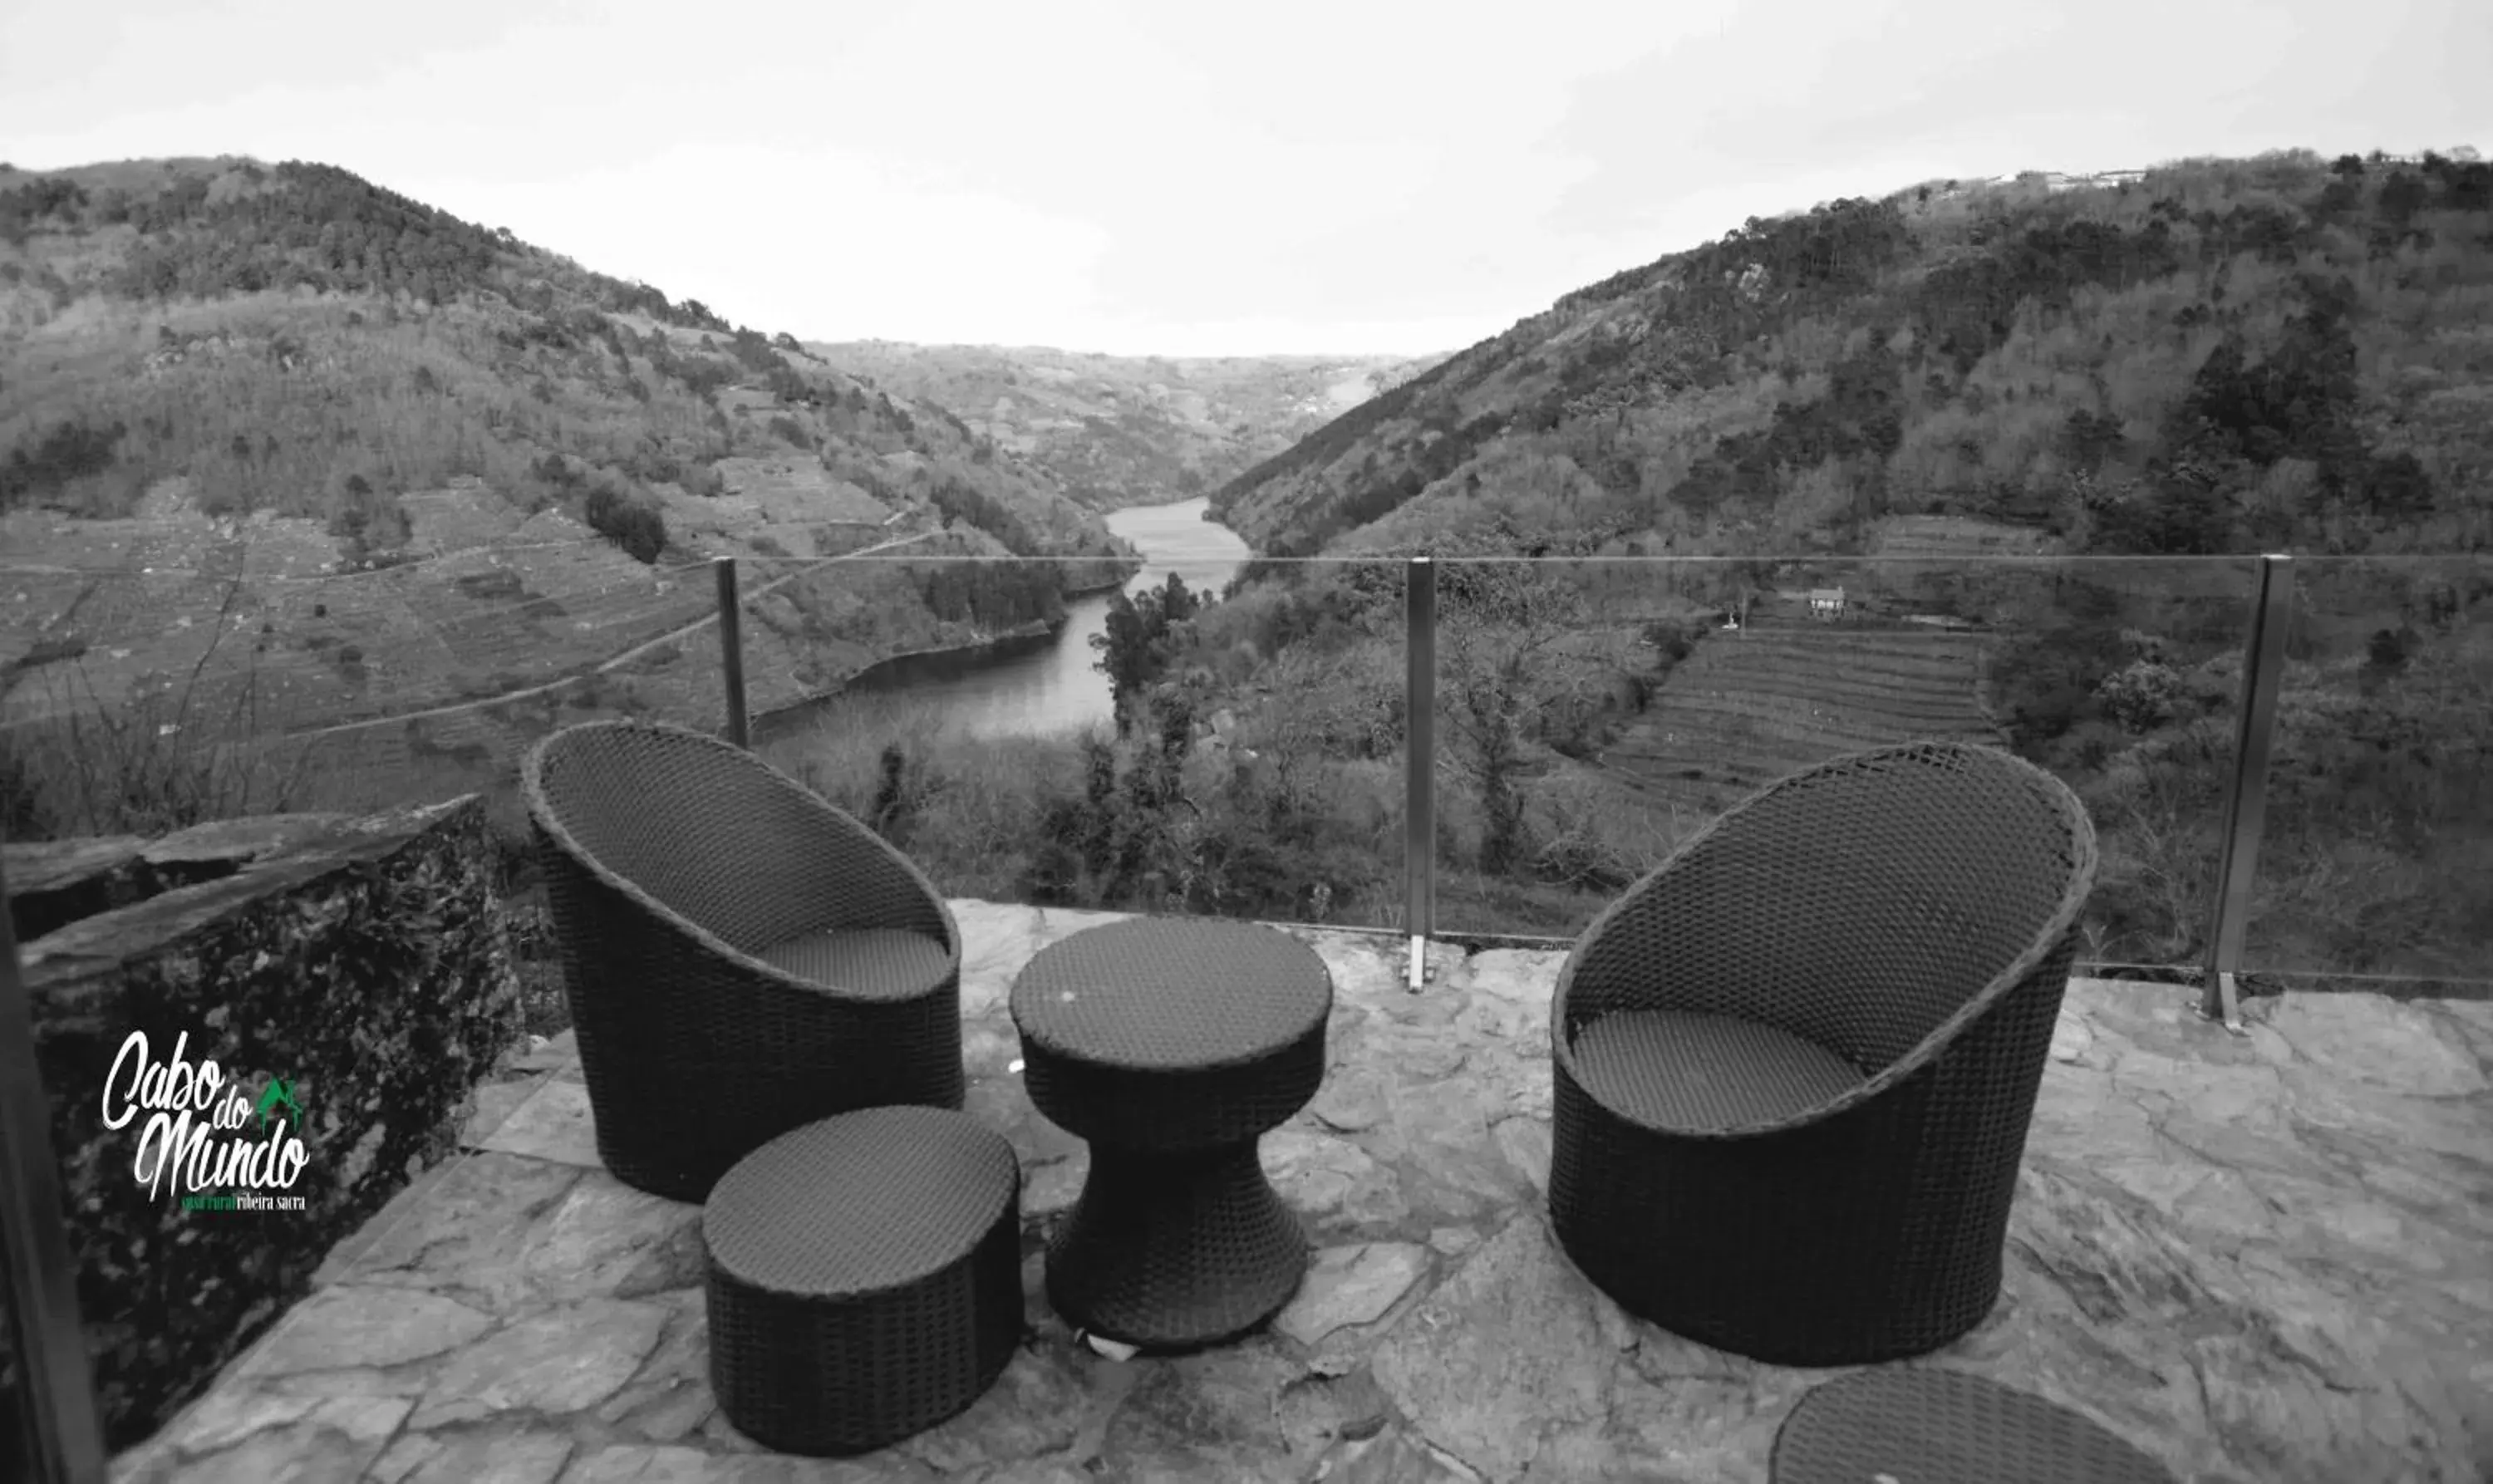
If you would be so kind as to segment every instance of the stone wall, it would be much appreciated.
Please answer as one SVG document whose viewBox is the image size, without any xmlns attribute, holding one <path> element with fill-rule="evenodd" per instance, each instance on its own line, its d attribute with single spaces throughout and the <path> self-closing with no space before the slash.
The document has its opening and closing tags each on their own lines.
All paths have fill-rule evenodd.
<svg viewBox="0 0 2493 1484">
<path fill-rule="evenodd" d="M 450 1155 L 475 1086 L 518 1034 L 518 1000 L 481 799 L 472 797 L 370 816 L 292 816 L 225 821 L 158 840 L 94 840 L 8 847 L 5 865 L 31 995 L 36 1056 L 45 1082 L 99 1401 L 113 1448 L 144 1439 L 308 1289 L 324 1256 L 427 1167 Z M 140 1081 L 140 1066 L 177 1063 L 193 1075 Z M 201 1135 L 196 1153 L 163 1159 L 160 1151 Z"/>
</svg>

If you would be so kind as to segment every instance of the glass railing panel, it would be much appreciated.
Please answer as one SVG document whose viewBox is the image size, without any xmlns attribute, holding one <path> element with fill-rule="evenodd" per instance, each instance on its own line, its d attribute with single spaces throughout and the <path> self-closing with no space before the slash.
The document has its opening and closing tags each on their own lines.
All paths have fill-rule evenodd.
<svg viewBox="0 0 2493 1484">
<path fill-rule="evenodd" d="M 646 565 L 594 535 L 426 551 L 382 565 L 341 570 L 249 547 L 214 568 L 133 567 L 11 576 L 43 596 L 65 581 L 86 594 L 58 614 L 1 708 L 19 831 L 26 836 L 146 833 L 239 815 L 393 806 L 492 787 L 506 778 L 515 750 L 567 717 L 666 705 L 660 686 L 644 698 L 630 676 L 676 651 L 696 651 L 716 675 L 713 583 L 707 564 L 671 550 Z"/>
<path fill-rule="evenodd" d="M 2085 803 L 2097 832 L 2100 861 L 2096 886 L 2081 924 L 2081 972 L 2161 978 L 2197 971 L 2208 954 L 2240 704 L 2242 662 L 2257 577 L 2254 557 L 2088 557 L 1964 566 L 1962 579 L 2004 597 L 1983 616 L 1988 630 L 1982 653 L 1984 701 L 2008 749 L 2062 778 Z"/>
<path fill-rule="evenodd" d="M 2292 564 L 2294 578 L 2262 842 L 2242 956 L 2244 971 L 2291 977 L 2298 986 L 2493 996 L 2493 557 L 2479 556 L 2298 557 Z"/>
<path fill-rule="evenodd" d="M 9 1285 L 0 1284 L 0 1479 L 34 1479 L 35 1461 L 27 1392 L 15 1346 L 15 1318 Z"/>
<path fill-rule="evenodd" d="M 1063 563 L 868 558 L 843 565 L 834 635 L 798 639 L 816 668 L 805 685 L 828 696 L 775 710 L 766 705 L 758 668 L 771 643 L 767 610 L 749 610 L 744 626 L 756 746 L 766 757 L 886 834 L 950 896 L 1097 909 L 1186 913 L 1382 927 L 1399 924 L 1402 644 L 1397 564 L 1306 561 L 1258 564 L 1254 571 L 1139 571 L 1126 579 Z M 903 632 L 921 608 L 939 621 L 928 633 Z"/>
<path fill-rule="evenodd" d="M 763 756 L 883 830 L 952 896 L 1393 927 L 1402 923 L 1400 563 L 1185 561 L 1167 572 L 1099 559 L 966 557 L 886 548 L 737 557 L 739 646 L 752 741 Z M 705 552 L 667 549 L 646 563 L 599 536 L 436 545 L 404 559 L 347 570 L 251 548 L 198 571 L 155 564 L 11 572 L 40 633 L 0 705 L 0 795 L 12 839 L 155 833 L 219 817 L 305 810 L 368 810 L 483 793 L 496 824 L 533 1030 L 551 1034 L 564 1020 L 516 775 L 526 750 L 566 724 L 641 716 L 724 731 L 727 707 L 715 567 Z"/>
<path fill-rule="evenodd" d="M 1440 934 L 1568 937 L 1577 935 L 1607 901 L 1661 861 L 1706 815 L 1704 804 L 1608 752 L 1630 738 L 1664 667 L 1651 643 L 1695 605 L 1684 594 L 1688 573 L 1672 565 L 1551 559 L 1455 558 L 1439 561 L 1436 654 L 1436 924 Z"/>
<path fill-rule="evenodd" d="M 2205 940 L 2252 564 L 2246 558 L 2124 559 L 1936 556 L 1914 558 L 1492 560 L 1449 563 L 1439 581 L 1451 590 L 1461 568 L 1479 573 L 1480 604 L 1467 616 L 1460 597 L 1440 597 L 1440 929 L 1575 937 L 1600 909 L 1697 828 L 1772 780 L 1851 749 L 1934 735 L 2002 745 L 2053 771 L 2085 797 L 2103 836 L 2105 864 L 2081 952 L 2094 965 L 2185 965 Z"/>
<path fill-rule="evenodd" d="M 492 818 L 526 981 L 529 1029 L 550 1034 L 568 1021 L 554 977 L 517 784 L 518 759 L 529 746 L 567 723 L 608 716 L 656 716 L 716 730 L 724 720 L 714 569 L 701 554 L 669 548 L 646 562 L 608 540 L 554 521 L 545 540 L 464 541 L 455 530 L 379 561 L 322 561 L 277 539 L 245 535 L 194 567 L 154 563 L 9 573 L 43 638 L 0 707 L 0 788 L 13 839 L 159 833 L 219 818 L 301 811 L 368 811 L 483 794 Z M 746 557 L 741 572 L 748 600 L 758 604 L 820 561 Z M 786 699 L 790 668 L 776 662 L 756 676 L 763 697 Z"/>
</svg>

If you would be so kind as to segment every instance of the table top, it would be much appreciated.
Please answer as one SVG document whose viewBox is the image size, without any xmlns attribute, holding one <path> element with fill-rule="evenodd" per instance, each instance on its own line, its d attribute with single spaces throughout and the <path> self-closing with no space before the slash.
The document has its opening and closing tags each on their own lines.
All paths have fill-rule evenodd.
<svg viewBox="0 0 2493 1484">
<path fill-rule="evenodd" d="M 790 1293 L 827 1296 L 879 1292 L 943 1270 L 969 1255 L 1017 1197 L 1020 1171 L 1010 1142 L 963 1113 L 930 1107 L 903 1105 L 861 1110 L 800 1127 L 766 1143 L 731 1169 L 707 1197 L 702 1227 L 710 1261 L 745 1284 Z"/>
<path fill-rule="evenodd" d="M 1145 917 L 1087 929 L 1040 950 L 1018 976 L 1009 1000 L 1013 1019 L 1027 1044 L 1078 1061 L 1147 1070 L 1202 1069 L 1254 1060 L 1319 1029 L 1331 1012 L 1333 990 L 1329 969 L 1312 948 L 1287 934 L 1262 925 L 1229 920 Z"/>
<path fill-rule="evenodd" d="M 1769 1464 L 1773 1484 L 1867 1484 L 1881 1477 L 1908 1484 L 2172 1484 L 2172 1473 L 2146 1454 L 2075 1411 L 1971 1373 L 1935 1366 L 1907 1364 L 1863 1369 L 1806 1393 L 1779 1428 Z"/>
</svg>

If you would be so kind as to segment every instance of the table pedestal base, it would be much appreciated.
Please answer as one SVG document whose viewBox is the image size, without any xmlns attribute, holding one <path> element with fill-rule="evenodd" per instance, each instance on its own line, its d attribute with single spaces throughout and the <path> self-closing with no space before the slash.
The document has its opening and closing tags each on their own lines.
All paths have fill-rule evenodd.
<svg viewBox="0 0 2493 1484">
<path fill-rule="evenodd" d="M 1169 1155 L 1092 1144 L 1092 1165 L 1084 1191 L 1047 1252 L 1049 1302 L 1066 1321 L 1101 1337 L 1150 1350 L 1188 1350 L 1219 1343 L 1257 1327 L 1288 1303 L 1305 1276 L 1308 1247 L 1300 1220 L 1272 1187 L 1260 1164 L 1255 1143 Z"/>
</svg>

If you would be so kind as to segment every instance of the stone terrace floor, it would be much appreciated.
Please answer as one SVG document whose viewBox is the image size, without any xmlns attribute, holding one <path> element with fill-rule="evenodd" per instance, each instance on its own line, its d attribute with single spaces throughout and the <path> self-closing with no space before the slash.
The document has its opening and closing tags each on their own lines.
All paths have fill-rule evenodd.
<svg viewBox="0 0 2493 1484">
<path fill-rule="evenodd" d="M 116 1461 L 120 1480 L 378 1480 L 393 1484 L 776 1484 L 780 1481 L 1609 1480 L 1763 1481 L 1774 1429 L 1804 1390 L 1837 1374 L 1758 1365 L 1632 1321 L 1576 1273 L 1548 1236 L 1541 1192 L 1550 1146 L 1547 1013 L 1560 954 L 1440 949 L 1429 990 L 1405 993 L 1397 939 L 1308 931 L 1337 980 L 1331 1075 L 1315 1104 L 1262 1145 L 1277 1184 L 1307 1217 L 1316 1251 L 1303 1292 L 1265 1334 L 1190 1359 L 1116 1361 L 1092 1352 L 1047 1310 L 1039 1280 L 1042 1238 L 1080 1189 L 1084 1147 L 1033 1113 L 1016 1075 L 1006 994 L 1013 975 L 1040 945 L 1107 917 L 963 901 L 971 1111 L 1009 1134 L 1025 1161 L 1025 1271 L 1032 1337 L 994 1390 L 954 1421 L 860 1461 L 808 1461 L 762 1453 L 723 1421 L 706 1383 L 698 1210 L 635 1193 L 599 1170 L 581 1074 L 566 1038 L 527 1054 L 480 1093 L 465 1154 L 429 1174 L 328 1261 L 317 1288 L 155 1439 Z M 2065 1403 L 2165 1460 L 2184 1481 L 2480 1481 L 2493 1472 L 2493 1005 L 2293 994 L 2245 1004 L 2246 1036 L 2199 1020 L 2179 989 L 2086 981 L 2071 986 L 2028 1145 L 1999 1306 L 1979 1329 L 1934 1357 Z"/>
</svg>

